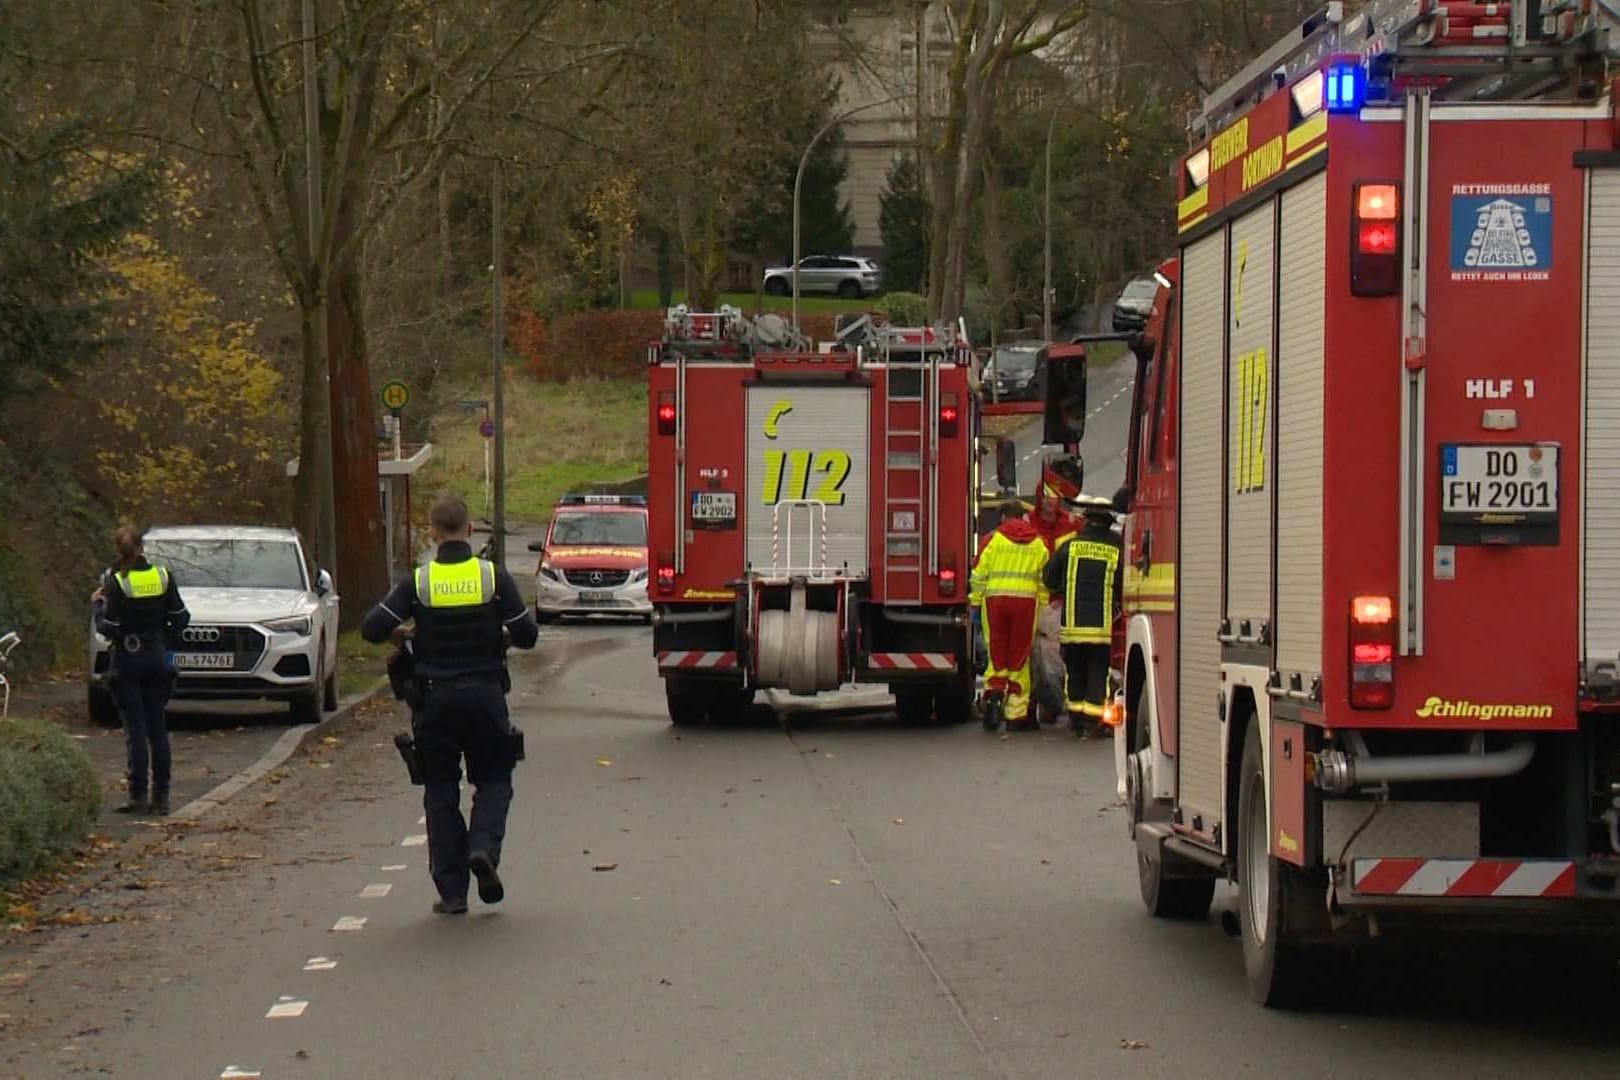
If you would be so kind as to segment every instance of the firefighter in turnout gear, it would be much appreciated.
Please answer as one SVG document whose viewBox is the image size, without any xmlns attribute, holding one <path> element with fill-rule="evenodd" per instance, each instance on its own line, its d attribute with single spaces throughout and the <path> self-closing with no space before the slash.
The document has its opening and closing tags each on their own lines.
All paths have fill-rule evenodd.
<svg viewBox="0 0 1620 1080">
<path fill-rule="evenodd" d="M 1005 718 L 1008 730 L 1034 730 L 1037 724 L 1030 718 L 1030 659 L 1035 637 L 1039 605 L 1043 602 L 1042 571 L 1049 553 L 1039 533 L 1023 516 L 1022 506 L 1014 500 L 1003 504 L 1001 522 L 979 554 L 970 579 L 970 603 L 980 608 L 989 656 L 983 722 L 986 730 L 997 730 Z"/>
<path fill-rule="evenodd" d="M 508 571 L 472 554 L 468 508 L 460 497 L 444 496 L 434 504 L 430 517 L 431 531 L 439 546 L 434 559 L 403 580 L 364 619 L 360 633 L 370 643 L 411 637 L 415 748 L 423 782 L 431 875 L 441 899 L 432 906 L 435 914 L 465 914 L 470 877 L 476 877 L 480 899 L 493 905 L 505 896 L 498 870 L 512 792 L 512 772 L 522 756 L 522 736 L 509 722 L 505 694 L 510 685 L 504 662 L 507 644 L 528 650 L 537 643 L 538 629 Z M 464 756 L 474 792 L 470 824 L 460 810 L 461 763 Z M 406 620 L 414 620 L 414 630 L 405 629 Z"/>
<path fill-rule="evenodd" d="M 1063 605 L 1060 641 L 1066 671 L 1065 692 L 1071 725 L 1082 737 L 1102 725 L 1109 696 L 1109 675 L 1112 629 L 1121 591 L 1121 544 L 1113 530 L 1114 512 L 1110 500 L 1084 496 L 1077 500 L 1085 516 L 1084 528 L 1059 546 L 1044 573 L 1044 585 Z"/>
<path fill-rule="evenodd" d="M 169 569 L 146 560 L 140 530 L 125 525 L 114 535 L 118 556 L 116 569 L 109 571 L 92 597 L 96 631 L 111 642 L 110 688 L 122 722 L 126 738 L 128 800 L 115 809 L 120 814 L 168 815 L 172 759 L 165 710 L 175 682 L 171 654 L 181 634 L 191 618 Z"/>
</svg>

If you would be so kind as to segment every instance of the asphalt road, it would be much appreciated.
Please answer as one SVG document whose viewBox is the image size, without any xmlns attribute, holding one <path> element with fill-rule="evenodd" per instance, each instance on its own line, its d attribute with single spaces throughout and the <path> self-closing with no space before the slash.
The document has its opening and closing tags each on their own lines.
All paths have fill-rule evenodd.
<svg viewBox="0 0 1620 1080">
<path fill-rule="evenodd" d="M 503 869 L 507 902 L 455 919 L 432 916 L 419 810 L 379 727 L 302 769 L 278 792 L 289 821 L 261 835 L 234 823 L 188 840 L 213 857 L 250 850 L 232 872 L 170 908 L 58 942 L 33 989 L 35 1008 L 64 1015 L 65 1033 L 0 1052 L 0 1076 L 219 1077 L 230 1067 L 265 1077 L 848 1077 L 1615 1076 L 1620 1056 L 1614 997 L 1549 964 L 1509 964 L 1499 952 L 1442 954 L 1367 965 L 1354 1009 L 1297 1016 L 1264 1011 L 1245 999 L 1239 946 L 1214 924 L 1155 923 L 1142 912 L 1107 745 L 1051 733 L 998 739 L 973 727 L 902 729 L 887 715 L 796 711 L 786 731 L 766 709 L 743 727 L 673 731 L 666 722 L 644 628 L 594 626 L 547 628 L 544 655 L 520 666 L 511 703 L 528 736 Z M 335 785 L 323 795 L 291 785 L 311 776 Z M 27 968 L 15 951 L 0 951 L 0 970 Z M 0 994 L 0 1026 L 22 1007 Z"/>
<path fill-rule="evenodd" d="M 1093 366 L 1089 372 L 1087 425 L 1080 451 L 1086 468 L 1085 488 L 1087 493 L 1111 497 L 1123 482 L 1125 474 L 1125 453 L 1129 435 L 1131 394 L 1134 384 L 1135 366 L 1128 354 L 1103 365 Z M 1045 454 L 1058 449 L 1041 446 L 1042 429 L 1038 416 L 1014 435 L 1019 469 L 1019 491 L 1030 492 L 1038 482 L 1040 463 Z"/>
</svg>

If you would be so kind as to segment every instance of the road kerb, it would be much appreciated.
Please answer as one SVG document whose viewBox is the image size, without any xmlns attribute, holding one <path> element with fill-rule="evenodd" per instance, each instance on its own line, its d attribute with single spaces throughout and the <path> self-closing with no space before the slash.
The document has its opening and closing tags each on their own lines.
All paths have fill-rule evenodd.
<svg viewBox="0 0 1620 1080">
<path fill-rule="evenodd" d="M 265 777 L 310 743 L 324 737 L 346 720 L 356 708 L 377 698 L 388 688 L 388 679 L 382 678 L 370 688 L 342 702 L 332 714 L 316 724 L 298 726 L 289 730 L 263 755 L 254 763 L 209 791 L 174 811 L 170 818 L 183 821 L 193 821 L 226 802 L 246 788 Z"/>
</svg>

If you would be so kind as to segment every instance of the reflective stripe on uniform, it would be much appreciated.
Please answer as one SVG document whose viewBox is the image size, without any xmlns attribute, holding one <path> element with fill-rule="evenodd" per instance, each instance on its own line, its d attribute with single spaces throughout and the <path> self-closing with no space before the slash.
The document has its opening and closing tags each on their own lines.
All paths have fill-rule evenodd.
<svg viewBox="0 0 1620 1080">
<path fill-rule="evenodd" d="M 417 587 L 418 599 L 424 606 L 432 608 L 446 608 L 480 606 L 492 602 L 495 589 L 495 573 L 493 564 L 486 560 L 474 558 L 455 563 L 431 562 L 417 569 Z"/>
<path fill-rule="evenodd" d="M 163 567 L 152 567 L 144 570 L 126 570 L 118 572 L 116 579 L 122 592 L 131 599 L 147 599 L 161 597 L 168 591 L 168 575 Z"/>
<path fill-rule="evenodd" d="M 1076 538 L 1069 542 L 1065 581 L 1064 616 L 1060 631 L 1060 642 L 1064 644 L 1103 644 L 1111 641 L 1112 617 L 1114 609 L 1114 579 L 1120 559 L 1120 549 L 1108 542 Z M 1083 621 L 1077 600 L 1077 589 L 1081 564 L 1086 561 L 1102 563 L 1100 605 L 1093 610 L 1099 622 Z"/>
<path fill-rule="evenodd" d="M 1025 542 L 1010 541 L 1004 534 L 996 533 L 981 554 L 971 577 L 971 597 L 980 599 L 992 596 L 1038 596 L 1041 590 L 1040 576 L 1048 554 L 1044 542 L 1037 537 Z"/>
</svg>

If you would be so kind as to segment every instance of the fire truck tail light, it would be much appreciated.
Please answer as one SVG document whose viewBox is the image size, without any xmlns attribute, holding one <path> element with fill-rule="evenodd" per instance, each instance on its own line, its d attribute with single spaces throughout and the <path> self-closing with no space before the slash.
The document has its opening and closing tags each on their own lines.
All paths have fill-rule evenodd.
<svg viewBox="0 0 1620 1080">
<path fill-rule="evenodd" d="M 1400 289 L 1400 258 L 1401 234 L 1399 185 L 1388 181 L 1356 183 L 1353 196 L 1352 245 L 1350 256 L 1350 292 L 1356 297 L 1384 297 L 1396 295 Z"/>
<path fill-rule="evenodd" d="M 674 435 L 676 426 L 677 412 L 673 392 L 661 392 L 657 409 L 657 420 L 659 435 Z"/>
<path fill-rule="evenodd" d="M 1363 222 L 1358 224 L 1357 239 L 1357 252 L 1362 255 L 1392 256 L 1397 248 L 1396 229 L 1394 223 L 1378 222 Z"/>
<path fill-rule="evenodd" d="M 1392 599 L 1387 596 L 1357 596 L 1352 600 L 1350 616 L 1350 659 L 1349 704 L 1355 709 L 1388 709 L 1394 704 L 1394 624 Z"/>
<path fill-rule="evenodd" d="M 952 567 L 945 567 L 940 570 L 938 577 L 940 595 L 946 596 L 955 595 L 957 588 L 957 571 Z"/>
<path fill-rule="evenodd" d="M 957 395 L 953 392 L 946 392 L 942 397 L 939 413 L 940 431 L 941 436 L 954 436 L 957 432 L 960 415 L 960 411 Z"/>
<path fill-rule="evenodd" d="M 1398 198 L 1396 185 L 1390 184 L 1364 184 L 1359 187 L 1357 195 L 1357 217 L 1362 221 L 1395 221 L 1398 214 Z"/>
<path fill-rule="evenodd" d="M 657 588 L 660 593 L 673 593 L 675 589 L 675 569 L 673 565 L 661 563 L 657 568 L 656 573 Z"/>
</svg>

